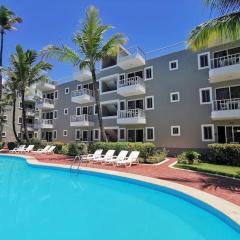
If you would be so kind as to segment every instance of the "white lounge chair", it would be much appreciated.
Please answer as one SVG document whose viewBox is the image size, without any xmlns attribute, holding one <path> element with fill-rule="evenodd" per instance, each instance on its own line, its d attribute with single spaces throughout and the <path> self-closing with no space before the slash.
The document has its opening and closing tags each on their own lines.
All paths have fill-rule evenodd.
<svg viewBox="0 0 240 240">
<path fill-rule="evenodd" d="M 100 158 L 103 150 L 101 149 L 99 149 L 95 151 L 94 154 L 90 154 L 84 155 L 76 156 L 74 160 L 75 161 L 78 159 L 81 161 L 85 162 L 88 161 L 95 159 Z"/>
<path fill-rule="evenodd" d="M 133 164 L 138 164 L 139 162 L 138 157 L 140 153 L 139 151 L 132 151 L 128 157 L 124 160 L 118 161 L 116 165 L 119 166 L 129 166 L 129 167 Z"/>
<path fill-rule="evenodd" d="M 56 146 L 51 146 L 49 149 L 44 152 L 44 153 L 49 154 L 54 154 L 54 149 L 55 151 Z"/>
<path fill-rule="evenodd" d="M 38 149 L 37 151 L 33 151 L 33 153 L 44 153 L 48 150 L 49 150 L 51 146 L 49 145 L 46 146 L 42 149 Z"/>
<path fill-rule="evenodd" d="M 8 152 L 17 152 L 22 150 L 26 148 L 24 147 L 27 145 L 20 145 L 20 146 L 13 149 Z"/>
<path fill-rule="evenodd" d="M 118 162 L 119 161 L 123 161 L 126 157 L 128 153 L 128 151 L 123 150 L 117 155 L 119 156 L 113 156 L 112 158 L 105 161 L 104 162 L 104 163 L 109 164 L 113 164 Z"/>
<path fill-rule="evenodd" d="M 91 160 L 95 163 L 99 163 L 100 161 L 100 163 L 104 162 L 113 158 L 115 151 L 116 150 L 108 150 L 105 155 L 101 155 L 101 156 Z"/>
<path fill-rule="evenodd" d="M 35 145 L 29 145 L 28 147 L 21 150 L 19 150 L 17 151 L 23 153 L 28 152 L 28 153 L 33 151 Z"/>
</svg>

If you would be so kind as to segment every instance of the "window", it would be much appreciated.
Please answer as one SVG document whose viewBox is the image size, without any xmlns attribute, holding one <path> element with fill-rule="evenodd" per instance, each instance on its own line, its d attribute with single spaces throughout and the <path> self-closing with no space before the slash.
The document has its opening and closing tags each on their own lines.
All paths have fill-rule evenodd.
<svg viewBox="0 0 240 240">
<path fill-rule="evenodd" d="M 20 138 L 22 138 L 22 133 L 20 132 L 17 133 L 18 138 L 22 139 Z"/>
<path fill-rule="evenodd" d="M 68 131 L 67 130 L 63 130 L 63 136 L 67 136 L 68 135 Z"/>
<path fill-rule="evenodd" d="M 119 140 L 121 141 L 122 140 L 126 140 L 126 129 L 124 128 L 120 128 L 119 131 Z"/>
<path fill-rule="evenodd" d="M 68 115 L 68 108 L 64 108 L 64 115 Z"/>
<path fill-rule="evenodd" d="M 169 70 L 171 71 L 179 69 L 178 68 L 178 60 L 173 60 L 175 61 L 170 61 L 169 64 Z"/>
<path fill-rule="evenodd" d="M 56 119 L 57 119 L 58 115 L 58 110 L 54 110 L 53 118 Z"/>
<path fill-rule="evenodd" d="M 82 141 L 88 141 L 88 130 L 83 130 L 82 133 Z"/>
<path fill-rule="evenodd" d="M 212 88 L 210 87 L 206 88 L 201 88 L 199 89 L 200 99 L 200 104 L 211 104 L 212 102 Z"/>
<path fill-rule="evenodd" d="M 154 141 L 155 139 L 154 127 L 146 127 L 146 140 L 149 141 Z"/>
<path fill-rule="evenodd" d="M 171 136 L 180 136 L 180 126 L 171 126 Z"/>
<path fill-rule="evenodd" d="M 57 130 L 53 130 L 53 139 L 57 139 Z"/>
<path fill-rule="evenodd" d="M 19 117 L 18 120 L 18 124 L 22 124 L 23 120 L 22 122 L 22 117 Z"/>
<path fill-rule="evenodd" d="M 147 96 L 146 98 L 145 96 L 146 110 L 153 110 L 154 108 L 154 96 Z"/>
<path fill-rule="evenodd" d="M 170 102 L 174 103 L 175 102 L 179 102 L 180 100 L 180 93 L 178 92 L 173 92 L 171 93 L 170 94 Z"/>
<path fill-rule="evenodd" d="M 34 132 L 34 138 L 37 139 L 38 137 L 38 132 Z"/>
<path fill-rule="evenodd" d="M 58 99 L 58 91 L 55 91 L 54 94 L 54 99 Z"/>
<path fill-rule="evenodd" d="M 80 140 L 81 136 L 81 133 L 79 129 L 76 129 L 75 132 L 75 140 Z"/>
<path fill-rule="evenodd" d="M 6 138 L 7 137 L 6 132 L 2 132 L 2 138 Z"/>
<path fill-rule="evenodd" d="M 144 69 L 145 80 L 152 80 L 153 78 L 153 67 L 151 66 L 152 67 L 148 67 Z"/>
<path fill-rule="evenodd" d="M 215 141 L 214 126 L 213 124 L 203 124 L 205 125 L 201 125 L 201 131 L 202 137 L 202 141 Z"/>
<path fill-rule="evenodd" d="M 8 116 L 7 115 L 3 115 L 3 121 L 6 122 L 7 122 L 8 118 Z"/>
<path fill-rule="evenodd" d="M 128 129 L 127 134 L 128 136 L 127 137 L 129 142 L 143 142 L 144 140 L 144 130 L 142 129 Z"/>
<path fill-rule="evenodd" d="M 77 87 L 77 89 L 78 91 L 82 89 L 82 84 L 78 84 Z"/>
<path fill-rule="evenodd" d="M 126 108 L 126 101 L 125 100 L 121 100 L 119 105 L 120 109 L 121 110 L 125 110 Z"/>
<path fill-rule="evenodd" d="M 69 94 L 69 88 L 65 88 L 65 94 Z"/>
<path fill-rule="evenodd" d="M 100 140 L 100 130 L 98 129 L 94 129 L 94 140 Z"/>
<path fill-rule="evenodd" d="M 204 53 L 198 54 L 198 68 L 199 70 L 209 68 L 210 66 L 210 54 L 211 53 L 208 52 Z"/>
</svg>

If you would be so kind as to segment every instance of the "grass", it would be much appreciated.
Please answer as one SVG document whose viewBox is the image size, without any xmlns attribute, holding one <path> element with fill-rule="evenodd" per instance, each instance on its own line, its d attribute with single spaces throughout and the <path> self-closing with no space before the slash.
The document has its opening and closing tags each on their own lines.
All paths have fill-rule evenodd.
<svg viewBox="0 0 240 240">
<path fill-rule="evenodd" d="M 230 166 L 213 164 L 205 163 L 191 164 L 193 165 L 187 164 L 178 163 L 173 166 L 175 167 L 185 169 L 193 170 L 201 172 L 217 174 L 225 176 L 233 177 L 238 178 L 240 179 L 240 167 Z"/>
</svg>

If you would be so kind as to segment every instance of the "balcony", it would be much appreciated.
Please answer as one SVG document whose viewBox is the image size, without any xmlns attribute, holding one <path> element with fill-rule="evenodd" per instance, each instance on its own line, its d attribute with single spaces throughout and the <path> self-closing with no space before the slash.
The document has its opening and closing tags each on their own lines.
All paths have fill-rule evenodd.
<svg viewBox="0 0 240 240">
<path fill-rule="evenodd" d="M 122 110 L 118 111 L 118 115 L 117 122 L 119 124 L 127 125 L 142 124 L 146 124 L 146 118 L 144 110 L 140 109 L 131 109 L 127 110 Z"/>
<path fill-rule="evenodd" d="M 231 120 L 240 119 L 240 98 L 236 98 L 234 99 L 229 99 L 217 100 L 213 101 L 211 117 L 214 120 Z"/>
<path fill-rule="evenodd" d="M 41 119 L 43 120 L 39 120 L 38 123 L 38 127 L 44 129 L 53 129 L 53 119 Z"/>
<path fill-rule="evenodd" d="M 50 109 L 54 109 L 54 101 L 53 99 L 43 98 L 45 99 L 40 99 L 36 101 L 36 103 L 35 107 L 39 109 L 46 110 Z"/>
<path fill-rule="evenodd" d="M 27 108 L 26 111 L 26 116 L 29 117 L 35 117 L 35 109 Z"/>
<path fill-rule="evenodd" d="M 118 55 L 117 62 L 118 66 L 124 70 L 125 70 L 138 67 L 145 65 L 145 55 L 143 51 L 138 47 L 134 47 L 134 48 L 127 49 L 121 48 L 119 53 Z"/>
<path fill-rule="evenodd" d="M 34 124 L 27 123 L 27 130 L 30 131 L 34 131 L 35 126 L 34 125 Z"/>
<path fill-rule="evenodd" d="M 81 114 L 83 115 L 72 115 L 70 118 L 70 126 L 75 127 L 92 127 L 94 126 L 93 115 Z"/>
<path fill-rule="evenodd" d="M 52 91 L 56 89 L 56 82 L 51 80 L 44 80 L 46 81 L 42 81 L 38 83 L 37 82 L 36 88 L 42 91 Z"/>
<path fill-rule="evenodd" d="M 230 80 L 239 79 L 240 77 L 240 53 L 236 53 L 238 54 L 228 55 L 223 57 L 211 59 L 211 68 L 209 71 L 209 79 L 210 83 L 215 83 Z"/>
<path fill-rule="evenodd" d="M 80 90 L 73 91 L 71 96 L 72 102 L 80 104 L 91 103 L 93 103 L 95 100 L 93 95 L 93 91 L 89 89 L 84 88 Z"/>
<path fill-rule="evenodd" d="M 81 70 L 75 70 L 73 74 L 73 79 L 76 80 L 83 82 L 82 81 L 90 80 L 92 77 L 91 73 L 89 69 L 85 69 Z"/>
<path fill-rule="evenodd" d="M 126 79 L 119 80 L 118 84 L 118 88 L 117 93 L 122 96 L 126 97 L 131 96 L 145 94 L 145 85 L 143 79 L 137 76 L 134 77 Z"/>
</svg>

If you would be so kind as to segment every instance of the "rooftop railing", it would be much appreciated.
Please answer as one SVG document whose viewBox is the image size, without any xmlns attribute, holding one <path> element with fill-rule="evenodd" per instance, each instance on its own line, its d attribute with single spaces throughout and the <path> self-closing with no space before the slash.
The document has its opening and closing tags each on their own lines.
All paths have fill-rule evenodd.
<svg viewBox="0 0 240 240">
<path fill-rule="evenodd" d="M 144 118 L 145 116 L 145 111 L 141 109 L 137 108 L 138 109 L 121 110 L 118 111 L 118 118 Z"/>
<path fill-rule="evenodd" d="M 82 89 L 73 91 L 72 92 L 72 97 L 76 97 L 84 95 L 89 95 L 93 97 L 93 95 L 94 95 L 92 90 L 85 88 Z"/>
<path fill-rule="evenodd" d="M 123 79 L 119 80 L 119 87 L 123 87 L 136 85 L 140 85 L 145 86 L 144 82 L 142 78 L 138 76 L 134 76 L 136 77 L 126 78 L 128 79 Z"/>
<path fill-rule="evenodd" d="M 213 103 L 212 107 L 213 111 L 217 111 L 234 110 L 240 110 L 240 98 L 234 98 L 232 99 L 226 99 L 218 100 L 214 100 Z"/>
<path fill-rule="evenodd" d="M 233 65 L 240 64 L 240 53 L 236 53 L 236 54 L 229 55 L 217 58 L 215 58 L 211 59 L 211 69 L 219 68 L 228 66 Z"/>
<path fill-rule="evenodd" d="M 132 55 L 136 55 L 138 54 L 140 55 L 145 59 L 146 56 L 143 50 L 139 47 L 135 46 L 136 47 L 132 47 L 125 50 L 127 51 L 123 50 L 120 50 L 118 57 L 119 60 L 125 59 L 124 58 Z"/>
</svg>

